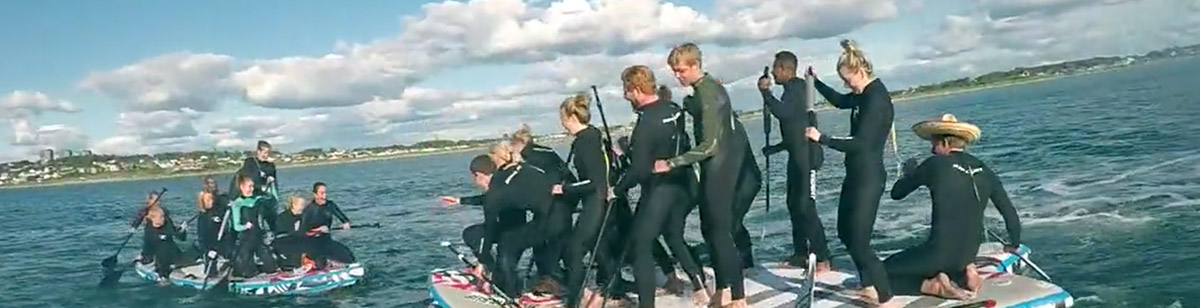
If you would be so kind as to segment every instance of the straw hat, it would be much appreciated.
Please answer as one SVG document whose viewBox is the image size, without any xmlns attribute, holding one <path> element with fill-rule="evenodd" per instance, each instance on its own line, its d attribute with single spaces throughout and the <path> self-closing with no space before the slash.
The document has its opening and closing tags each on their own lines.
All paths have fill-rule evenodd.
<svg viewBox="0 0 1200 308">
<path fill-rule="evenodd" d="M 979 139 L 981 135 L 981 129 L 974 125 L 966 122 L 959 122 L 956 117 L 951 114 L 944 114 L 939 120 L 928 120 L 920 122 L 912 126 L 912 130 L 921 138 L 927 140 L 931 140 L 934 136 L 943 135 L 951 135 L 961 138 L 967 142 L 971 143 Z"/>
</svg>

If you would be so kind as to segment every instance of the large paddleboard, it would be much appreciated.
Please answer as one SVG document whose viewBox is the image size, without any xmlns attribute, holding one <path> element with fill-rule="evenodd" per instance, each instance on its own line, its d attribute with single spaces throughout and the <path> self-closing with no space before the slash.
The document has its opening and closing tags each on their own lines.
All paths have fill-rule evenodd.
<svg viewBox="0 0 1200 308">
<path fill-rule="evenodd" d="M 1002 252 L 1000 243 L 986 243 L 981 245 L 976 263 L 977 269 L 984 278 L 983 287 L 974 299 L 965 301 L 950 300 L 924 296 L 898 296 L 894 298 L 909 307 L 1008 307 L 1012 308 L 1055 307 L 1072 307 L 1073 297 L 1060 287 L 1050 283 L 1016 274 L 1021 266 L 1020 258 L 1013 254 Z M 842 308 L 873 307 L 868 301 L 856 295 L 854 291 L 858 286 L 858 279 L 852 274 L 836 271 L 820 275 L 811 281 L 806 269 L 790 267 L 775 263 L 767 263 L 746 271 L 745 287 L 749 306 L 757 308 L 775 308 L 808 307 L 811 301 L 812 308 Z M 502 307 L 505 299 L 479 288 L 475 276 L 460 271 L 450 270 L 436 270 L 431 274 L 429 291 L 434 305 L 446 308 L 487 308 Z M 655 305 L 659 307 L 681 308 L 690 307 L 690 298 L 669 295 L 657 297 Z M 555 307 L 562 303 L 556 300 L 532 299 L 529 294 L 515 300 L 527 306 Z M 1021 246 L 1018 252 L 1027 257 L 1030 251 L 1027 247 Z M 705 268 L 706 272 L 711 276 L 711 269 Z"/>
<path fill-rule="evenodd" d="M 279 295 L 299 295 L 323 292 L 356 284 L 365 274 L 366 270 L 360 263 L 342 264 L 331 261 L 325 269 L 309 271 L 305 273 L 297 273 L 282 271 L 278 273 L 269 275 L 262 275 L 238 281 L 231 280 L 228 285 L 229 292 L 236 294 L 260 296 Z M 175 269 L 170 274 L 168 281 L 172 285 L 194 289 L 210 289 L 216 284 L 219 278 L 224 276 L 224 272 L 209 278 L 205 284 L 204 264 L 196 264 Z M 154 263 L 144 264 L 136 262 L 135 271 L 142 278 L 151 281 L 159 281 L 160 276 L 154 271 Z"/>
</svg>

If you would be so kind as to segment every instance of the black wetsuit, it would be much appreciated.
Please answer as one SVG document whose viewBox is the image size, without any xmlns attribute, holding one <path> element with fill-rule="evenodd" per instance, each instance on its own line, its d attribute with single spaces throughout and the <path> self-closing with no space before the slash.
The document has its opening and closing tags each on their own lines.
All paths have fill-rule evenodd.
<svg viewBox="0 0 1200 308">
<path fill-rule="evenodd" d="M 173 267 L 181 257 L 182 253 L 175 240 L 177 238 L 181 240 L 186 240 L 183 234 L 172 221 L 167 210 L 162 208 L 164 224 L 156 228 L 148 221 L 145 222 L 144 237 L 149 245 L 143 247 L 141 263 L 146 264 L 151 262 L 155 262 L 155 272 L 161 277 L 168 277 Z"/>
<path fill-rule="evenodd" d="M 213 193 L 213 205 L 207 210 L 200 212 L 197 221 L 197 236 L 199 243 L 199 248 L 202 253 L 206 253 L 209 251 L 215 251 L 220 255 L 229 258 L 232 246 L 234 237 L 228 232 L 222 236 L 220 231 L 224 217 L 230 201 L 227 194 L 221 193 Z"/>
<path fill-rule="evenodd" d="M 326 260 L 333 260 L 345 264 L 355 263 L 355 258 L 352 252 L 344 245 L 333 240 L 330 234 L 326 232 L 311 232 L 315 229 L 324 226 L 332 230 L 334 217 L 342 223 L 350 223 L 349 219 L 333 200 L 326 200 L 324 204 L 318 204 L 315 200 L 307 205 L 303 213 L 304 230 L 310 231 L 308 241 L 311 249 L 310 255 L 319 269 L 324 266 Z"/>
<path fill-rule="evenodd" d="M 728 94 L 723 86 L 707 75 L 692 85 L 696 95 L 684 100 L 689 110 L 699 111 L 694 123 L 694 132 L 700 136 L 698 145 L 682 155 L 666 160 L 671 169 L 699 163 L 701 168 L 701 189 L 704 201 L 700 203 L 702 224 L 710 229 L 705 239 L 712 251 L 715 268 L 717 289 L 730 288 L 733 301 L 745 298 L 741 261 L 733 239 L 735 193 L 737 177 L 729 176 L 739 173 L 744 162 L 746 135 L 744 130 L 738 132 L 735 128 L 735 120 Z"/>
<path fill-rule="evenodd" d="M 700 269 L 683 238 L 683 229 L 670 225 L 672 214 L 681 200 L 687 198 L 688 168 L 681 168 L 665 174 L 652 173 L 655 160 L 671 158 L 682 153 L 682 145 L 687 142 L 684 135 L 678 133 L 683 124 L 682 111 L 673 103 L 661 100 L 642 107 L 631 138 L 631 158 L 629 170 L 614 189 L 617 195 L 626 195 L 628 190 L 640 184 L 643 192 L 629 234 L 631 254 L 634 258 L 633 269 L 640 307 L 654 307 L 656 278 L 653 271 L 653 259 L 652 250 L 661 234 L 677 260 L 688 274 L 697 290 L 702 286 Z"/>
<path fill-rule="evenodd" d="M 290 270 L 301 266 L 301 255 L 306 253 L 310 254 L 305 235 L 306 231 L 301 222 L 303 216 L 294 214 L 290 211 L 285 211 L 278 215 L 276 229 L 272 230 L 276 236 L 271 245 L 279 259 L 277 263 L 282 270 Z"/>
<path fill-rule="evenodd" d="M 243 172 L 250 177 L 254 184 L 254 195 L 269 199 L 268 202 L 263 203 L 263 207 L 259 208 L 261 217 L 267 224 L 268 228 L 274 230 L 275 218 L 279 212 L 277 209 L 277 197 L 278 178 L 276 172 L 276 167 L 273 162 L 260 161 L 255 157 L 249 157 L 244 160 L 239 172 Z M 235 175 L 230 185 L 230 192 L 239 192 L 237 185 L 237 176 Z M 268 178 L 274 178 L 274 182 L 268 185 Z"/>
<path fill-rule="evenodd" d="M 871 247 L 870 242 L 887 175 L 883 162 L 885 144 L 893 118 L 894 109 L 887 89 L 879 79 L 875 79 L 859 94 L 841 94 L 826 85 L 819 80 L 815 80 L 815 85 L 819 92 L 834 106 L 841 109 L 852 109 L 851 116 L 850 137 L 844 138 L 821 134 L 820 143 L 844 153 L 846 174 L 840 194 L 837 223 L 839 237 L 846 247 L 861 276 L 863 287 L 875 287 L 880 302 L 886 302 L 893 297 L 883 264 Z"/>
<path fill-rule="evenodd" d="M 921 295 L 921 281 L 944 272 L 960 286 L 965 286 L 965 268 L 973 261 L 982 240 L 980 232 L 986 207 L 989 200 L 1003 216 L 1013 246 L 1019 245 L 1021 228 L 1018 215 L 997 175 L 981 161 L 969 154 L 962 152 L 953 152 L 947 155 L 936 155 L 925 160 L 914 171 L 908 172 L 895 183 L 891 192 L 892 199 L 901 200 L 921 186 L 928 186 L 932 199 L 932 224 L 928 241 L 888 257 L 884 262 L 894 293 L 898 295 Z"/>
<path fill-rule="evenodd" d="M 269 231 L 264 228 L 264 224 L 261 223 L 259 206 L 264 206 L 271 201 L 255 196 L 248 197 L 242 196 L 232 202 L 230 224 L 238 236 L 238 248 L 234 262 L 234 276 L 246 278 L 255 276 L 260 270 L 267 273 L 278 271 L 274 256 L 263 242 L 263 238 Z M 263 263 L 261 268 L 255 268 L 255 256 Z M 249 229 L 245 229 L 244 224 L 249 221 L 252 225 Z"/>
<path fill-rule="evenodd" d="M 563 185 L 564 196 L 582 200 L 581 210 L 570 236 L 564 260 L 568 268 L 567 281 L 567 307 L 577 307 L 586 272 L 590 267 L 584 263 L 584 256 L 590 252 L 595 254 L 592 259 L 601 267 L 596 275 L 598 281 L 603 282 L 618 270 L 609 248 L 591 252 L 600 236 L 609 203 L 607 199 L 610 161 L 603 144 L 600 130 L 590 125 L 575 134 L 570 152 L 579 180 Z M 604 240 L 609 242 L 617 240 L 605 235 Z"/>
<path fill-rule="evenodd" d="M 517 263 L 522 253 L 528 249 L 543 245 L 552 237 L 561 236 L 569 226 L 563 225 L 561 215 L 570 215 L 570 211 L 556 206 L 556 201 L 551 192 L 551 187 L 558 181 L 536 167 L 522 163 L 515 167 L 498 170 L 493 174 L 483 205 L 485 217 L 484 228 L 486 235 L 483 247 L 483 256 L 490 253 L 491 243 L 496 243 L 497 256 L 494 281 L 499 288 L 509 294 L 518 294 L 518 279 L 516 271 Z M 533 220 L 518 227 L 510 227 L 502 225 L 499 215 L 510 210 L 525 210 L 533 213 Z"/>
<path fill-rule="evenodd" d="M 744 145 L 743 163 L 738 176 L 734 206 L 734 225 L 733 229 L 734 235 L 734 243 L 740 254 L 743 268 L 751 268 L 755 264 L 753 256 L 751 236 L 744 223 L 744 218 L 748 213 L 756 197 L 762 188 L 762 171 L 760 170 L 748 138 L 746 138 Z M 744 127 L 739 119 L 735 118 L 735 129 L 744 132 Z"/>
<path fill-rule="evenodd" d="M 805 101 L 806 95 L 816 95 L 816 93 L 806 93 L 804 80 L 800 78 L 793 78 L 782 84 L 784 90 L 779 100 L 773 97 L 769 89 L 760 91 L 771 114 L 778 118 L 782 140 L 780 144 L 773 145 L 763 150 L 766 155 L 781 150 L 786 150 L 788 154 L 787 171 L 787 196 L 786 201 L 792 227 L 793 255 L 788 261 L 794 264 L 803 264 L 809 252 L 815 253 L 819 262 L 829 261 L 831 256 L 823 225 L 817 214 L 815 197 L 816 173 L 823 162 L 823 148 L 810 142 L 805 135 L 806 127 L 817 127 L 815 112 L 809 109 Z"/>
<path fill-rule="evenodd" d="M 524 162 L 541 169 L 552 178 L 560 179 L 560 183 L 569 183 L 576 182 L 576 177 L 568 167 L 567 162 L 563 160 L 553 148 L 530 142 L 522 149 L 520 154 Z M 549 239 L 546 244 L 535 247 L 533 253 L 534 261 L 539 265 L 537 269 L 540 276 L 549 276 L 562 279 L 562 268 L 559 261 L 565 261 L 565 252 L 569 241 L 569 237 L 554 237 Z M 564 195 L 556 198 L 559 207 L 565 207 L 569 211 L 574 212 L 579 202 L 579 197 L 570 195 Z M 562 220 L 561 224 L 568 226 L 572 224 L 572 215 L 556 215 Z"/>
<path fill-rule="evenodd" d="M 497 269 L 494 256 L 490 253 L 493 249 L 490 246 L 485 249 L 485 245 L 487 234 L 483 222 L 464 228 L 462 235 L 464 243 L 469 247 L 480 263 L 489 269 Z M 522 226 L 527 223 L 526 211 L 521 209 L 507 210 L 499 214 L 499 229 L 503 232 L 508 229 Z M 478 195 L 460 198 L 459 203 L 465 205 L 482 207 L 485 202 L 485 194 Z M 500 167 L 502 169 L 516 168 L 517 164 Z M 496 183 L 500 179 L 493 177 L 490 183 Z M 488 245 L 495 244 L 494 242 Z"/>
</svg>

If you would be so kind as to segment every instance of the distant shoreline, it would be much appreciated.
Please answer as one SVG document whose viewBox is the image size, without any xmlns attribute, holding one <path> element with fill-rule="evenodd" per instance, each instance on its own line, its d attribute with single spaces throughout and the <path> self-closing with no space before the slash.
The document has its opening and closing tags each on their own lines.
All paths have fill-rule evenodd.
<svg viewBox="0 0 1200 308">
<path fill-rule="evenodd" d="M 78 180 L 65 180 L 46 183 L 34 183 L 0 186 L 0 190 L 35 188 L 120 182 L 156 180 L 186 177 L 199 177 L 208 175 L 232 173 L 237 171 L 237 168 L 224 168 L 224 169 L 138 176 L 118 176 L 94 179 Z M 1129 65 L 1067 75 L 1033 77 L 1016 81 L 999 83 L 928 93 L 903 96 L 892 100 L 896 103 L 924 99 L 929 99 L 963 94 L 980 91 L 1044 82 L 1058 79 L 1074 77 L 1128 68 Z M 465 152 L 487 148 L 490 145 L 478 145 L 464 148 L 405 154 L 334 160 L 316 161 L 283 165 L 279 165 L 279 169 L 299 168 L 347 164 L 420 157 Z M 745 111 L 749 113 L 741 117 L 742 120 L 752 120 L 761 118 L 763 114 L 762 109 Z M 834 106 L 824 105 L 815 111 L 824 112 L 837 110 Z"/>
</svg>

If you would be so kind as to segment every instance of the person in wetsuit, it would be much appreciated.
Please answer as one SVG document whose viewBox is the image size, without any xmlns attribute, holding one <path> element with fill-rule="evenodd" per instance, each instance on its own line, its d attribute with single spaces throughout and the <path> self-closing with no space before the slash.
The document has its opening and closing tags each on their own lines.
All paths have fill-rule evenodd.
<svg viewBox="0 0 1200 308">
<path fill-rule="evenodd" d="M 152 195 L 149 203 L 144 212 L 144 217 L 138 221 L 144 221 L 146 225 L 144 232 L 145 245 L 139 260 L 143 264 L 155 263 L 155 271 L 161 279 L 166 279 L 175 266 L 180 260 L 182 253 L 174 239 L 187 240 L 180 226 L 176 226 L 171 219 L 168 211 L 161 206 L 156 195 Z"/>
<path fill-rule="evenodd" d="M 513 133 L 510 143 L 513 150 L 523 161 L 541 169 L 553 178 L 560 179 L 560 183 L 571 183 L 576 182 L 576 177 L 569 169 L 567 164 L 554 149 L 534 142 L 530 127 L 523 124 L 520 129 Z M 568 245 L 568 237 L 556 237 L 551 239 L 545 244 L 534 248 L 535 262 L 538 266 L 538 272 L 545 282 L 562 279 L 563 271 L 560 261 L 565 260 L 565 250 Z M 562 196 L 556 199 L 558 206 L 567 208 L 573 213 L 579 201 L 577 197 L 571 196 Z M 572 215 L 558 215 L 562 225 L 572 225 Z"/>
<path fill-rule="evenodd" d="M 787 186 L 787 195 L 786 202 L 792 227 L 793 252 L 784 262 L 793 266 L 806 267 L 808 253 L 815 253 L 817 257 L 817 271 L 822 272 L 830 270 L 829 262 L 831 257 L 822 223 L 817 213 L 815 195 L 816 173 L 823 160 L 823 150 L 819 145 L 813 144 L 804 136 L 807 127 L 817 127 L 815 114 L 806 103 L 806 97 L 817 93 L 806 93 L 804 80 L 797 77 L 798 62 L 796 56 L 788 51 L 781 51 L 775 55 L 772 73 L 775 83 L 785 88 L 779 100 L 772 95 L 769 86 L 769 79 L 765 77 L 759 80 L 759 89 L 770 113 L 778 119 L 782 139 L 780 144 L 763 147 L 763 154 L 769 156 L 780 151 L 787 151 L 788 159 L 786 166 Z"/>
<path fill-rule="evenodd" d="M 891 307 L 899 303 L 891 301 L 893 296 L 883 264 L 871 247 L 870 242 L 887 175 L 883 162 L 884 147 L 893 118 L 893 105 L 886 86 L 879 79 L 874 77 L 871 64 L 851 40 L 843 40 L 842 45 L 844 50 L 838 61 L 838 73 L 852 93 L 842 94 L 831 88 L 818 79 L 814 79 L 816 89 L 834 106 L 841 109 L 851 109 L 850 137 L 833 137 L 821 134 L 815 127 L 808 127 L 805 134 L 809 139 L 844 153 L 846 174 L 840 193 L 837 224 L 839 238 L 845 245 L 861 276 L 862 296 L 879 302 L 882 307 Z M 807 78 L 816 78 L 810 66 Z"/>
<path fill-rule="evenodd" d="M 261 272 L 270 274 L 278 270 L 275 258 L 263 241 L 270 229 L 264 229 L 261 220 L 259 206 L 265 206 L 272 201 L 255 194 L 255 184 L 251 175 L 244 173 L 239 173 L 235 180 L 239 183 L 239 197 L 231 202 L 229 223 L 237 234 L 238 242 L 234 260 L 234 271 L 233 276 L 245 278 L 252 277 Z M 262 266 L 256 268 L 255 257 L 262 261 Z"/>
<path fill-rule="evenodd" d="M 499 168 L 485 155 L 481 155 L 472 160 L 470 168 L 478 183 L 484 185 L 484 228 L 485 236 L 482 255 L 491 254 L 491 243 L 496 243 L 497 256 L 493 270 L 495 285 L 508 294 L 517 294 L 518 278 L 516 271 L 518 259 L 525 250 L 545 244 L 549 237 L 561 236 L 569 226 L 563 225 L 556 215 L 571 214 L 567 210 L 555 206 L 555 198 L 550 192 L 557 179 L 549 176 L 542 170 L 524 163 L 515 163 Z M 531 221 L 520 226 L 512 227 L 503 226 L 499 216 L 507 211 L 529 211 L 534 215 Z"/>
<path fill-rule="evenodd" d="M 581 201 L 581 211 L 574 225 L 567 243 L 564 261 L 567 267 L 566 307 L 579 307 L 581 298 L 590 298 L 592 293 L 582 289 L 587 270 L 591 267 L 584 263 L 584 256 L 592 252 L 600 270 L 596 275 L 598 285 L 606 284 L 609 277 L 619 269 L 609 248 L 592 251 L 600 237 L 605 216 L 610 205 L 609 189 L 610 161 L 603 144 L 600 130 L 589 124 L 591 118 L 589 97 L 585 94 L 579 94 L 565 100 L 559 107 L 560 122 L 569 135 L 574 136 L 569 155 L 572 159 L 579 180 L 564 185 L 558 184 L 552 187 L 553 194 L 577 199 Z M 615 240 L 606 236 L 604 240 L 611 241 Z"/>
<path fill-rule="evenodd" d="M 654 173 L 667 173 L 673 169 L 699 163 L 701 167 L 701 185 L 704 196 L 700 208 L 702 224 L 710 229 L 706 237 L 713 256 L 716 275 L 716 292 L 713 297 L 719 306 L 733 305 L 737 308 L 746 307 L 741 261 L 733 239 L 735 191 L 737 178 L 728 176 L 739 172 L 744 162 L 745 151 L 743 147 L 746 137 L 745 131 L 736 131 L 730 100 L 725 88 L 701 69 L 701 51 L 695 44 L 689 43 L 674 47 L 667 60 L 678 80 L 684 85 L 693 87 L 698 105 L 699 115 L 694 122 L 695 131 L 700 132 L 701 142 L 686 153 L 669 159 L 655 161 Z"/>
<path fill-rule="evenodd" d="M 356 260 L 352 252 L 344 245 L 333 240 L 330 234 L 335 218 L 340 222 L 343 229 L 350 229 L 350 220 L 335 202 L 326 198 L 327 185 L 322 182 L 317 182 L 312 185 L 313 198 L 312 203 L 307 206 L 303 212 L 302 225 L 307 232 L 310 256 L 314 261 L 318 269 L 324 268 L 328 259 L 344 264 L 350 264 Z"/>
<path fill-rule="evenodd" d="M 197 226 L 198 249 L 202 252 L 213 252 L 215 256 L 209 256 L 205 253 L 205 258 L 213 258 L 217 255 L 229 257 L 233 237 L 228 235 L 222 236 L 221 231 L 226 212 L 230 201 L 228 195 L 218 191 L 216 180 L 209 176 L 203 178 L 204 188 L 198 195 L 197 200 L 198 217 Z"/>
<path fill-rule="evenodd" d="M 272 230 L 275 234 L 275 238 L 271 245 L 275 252 L 279 256 L 278 265 L 281 270 L 294 270 L 303 267 L 302 259 L 305 254 L 311 254 L 307 239 L 307 232 L 302 223 L 302 218 L 306 208 L 304 198 L 297 196 L 290 196 L 285 199 L 285 211 L 278 216 L 276 229 Z"/>
<path fill-rule="evenodd" d="M 254 195 L 261 197 L 266 201 L 259 210 L 258 214 L 266 223 L 270 229 L 274 230 L 275 218 L 278 213 L 277 207 L 278 199 L 276 165 L 270 161 L 270 154 L 272 147 L 269 142 L 263 140 L 259 140 L 256 147 L 255 156 L 246 158 L 237 173 L 246 174 L 254 182 L 253 191 Z M 230 192 L 237 192 L 240 188 L 235 175 L 235 179 L 230 186 Z"/>
<path fill-rule="evenodd" d="M 661 234 L 677 260 L 686 272 L 694 287 L 694 299 L 702 305 L 707 302 L 701 279 L 702 273 L 683 238 L 682 228 L 675 228 L 669 224 L 672 212 L 687 195 L 688 170 L 684 168 L 661 174 L 653 174 L 653 167 L 655 159 L 667 159 L 681 154 L 686 135 L 678 133 L 683 125 L 680 108 L 671 102 L 662 100 L 657 96 L 654 76 L 647 66 L 636 65 L 625 69 L 622 74 L 625 97 L 637 107 L 638 119 L 630 140 L 631 158 L 629 170 L 614 188 L 616 195 L 624 195 L 635 186 L 641 186 L 643 191 L 629 234 L 636 288 L 639 299 L 639 307 L 654 307 L 656 278 L 652 270 L 653 262 L 652 250 Z"/>
<path fill-rule="evenodd" d="M 470 248 L 472 252 L 485 268 L 496 268 L 493 255 L 483 255 L 485 239 L 487 235 L 484 229 L 484 222 L 464 228 L 462 234 L 463 242 Z M 513 160 L 512 149 L 508 142 L 502 142 L 495 143 L 486 156 L 496 166 L 515 166 Z M 525 224 L 527 219 L 525 211 L 520 210 L 506 211 L 500 214 L 501 228 L 504 229 Z M 452 206 L 458 204 L 483 207 L 485 194 L 480 194 L 472 196 L 464 197 L 445 196 L 441 197 L 443 205 Z M 472 183 L 486 191 L 488 183 L 480 182 L 483 178 L 472 172 Z M 490 246 L 487 251 L 492 251 Z"/>
<path fill-rule="evenodd" d="M 1015 251 L 1019 247 L 1021 227 L 1019 217 L 998 176 L 982 161 L 964 151 L 965 147 L 978 139 L 981 131 L 975 125 L 958 121 L 953 115 L 947 114 L 938 121 L 924 121 L 913 126 L 914 131 L 920 138 L 931 141 L 931 151 L 934 155 L 917 165 L 915 158 L 904 163 L 904 176 L 895 183 L 891 192 L 891 199 L 901 200 L 921 186 L 929 187 L 932 204 L 932 219 L 929 238 L 923 243 L 888 257 L 884 262 L 895 295 L 930 295 L 953 299 L 964 299 L 971 296 L 959 287 L 964 286 L 972 292 L 978 291 L 982 281 L 972 264 L 982 240 L 978 235 L 983 224 L 984 212 L 989 200 L 1003 216 L 1010 239 L 1006 251 Z"/>
</svg>

